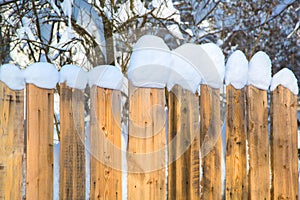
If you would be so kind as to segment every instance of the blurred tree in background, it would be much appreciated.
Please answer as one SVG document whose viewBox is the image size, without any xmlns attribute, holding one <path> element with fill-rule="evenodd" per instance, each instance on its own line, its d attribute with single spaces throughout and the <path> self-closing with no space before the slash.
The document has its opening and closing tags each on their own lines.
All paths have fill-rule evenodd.
<svg viewBox="0 0 300 200">
<path fill-rule="evenodd" d="M 193 0 L 126 0 L 34 0 L 0 0 L 0 64 L 11 62 L 17 64 L 22 68 L 33 62 L 46 61 L 55 64 L 58 68 L 66 64 L 76 64 L 88 70 L 93 67 L 102 64 L 113 64 L 120 67 L 125 74 L 127 69 L 132 46 L 141 35 L 152 34 L 162 37 L 172 50 L 183 43 L 191 42 L 199 44 L 209 42 L 213 42 L 220 46 L 226 56 L 238 49 L 243 51 L 249 59 L 256 52 L 260 50 L 264 51 L 271 57 L 274 73 L 284 67 L 292 69 L 300 81 L 300 16 L 300 2 L 295 0 L 270 1 L 264 0 L 241 1 L 219 0 L 205 0 L 201 1 Z"/>
</svg>

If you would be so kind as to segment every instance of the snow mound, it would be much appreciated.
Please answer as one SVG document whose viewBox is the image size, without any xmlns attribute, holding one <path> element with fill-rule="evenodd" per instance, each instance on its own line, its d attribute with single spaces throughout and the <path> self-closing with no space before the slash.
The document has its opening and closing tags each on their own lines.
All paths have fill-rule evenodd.
<svg viewBox="0 0 300 200">
<path fill-rule="evenodd" d="M 25 85 L 24 75 L 22 71 L 15 65 L 11 64 L 5 64 L 0 67 L 0 81 L 4 82 L 10 89 L 15 90 L 20 90 L 24 89 Z"/>
<path fill-rule="evenodd" d="M 134 45 L 127 74 L 133 85 L 137 87 L 163 88 L 166 86 L 167 78 L 165 78 L 169 76 L 169 68 L 171 57 L 171 53 L 168 47 L 161 38 L 151 35 L 145 35 L 139 39 L 135 45 Z"/>
<path fill-rule="evenodd" d="M 202 80 L 202 84 L 206 84 L 214 88 L 220 88 L 224 85 L 223 84 L 225 73 L 225 57 L 222 51 L 216 44 L 212 43 L 206 43 L 199 46 L 205 51 L 203 53 L 203 51 L 197 56 L 201 56 L 201 60 L 202 62 L 201 66 L 200 71 L 203 75 L 204 79 Z"/>
<path fill-rule="evenodd" d="M 59 74 L 57 70 L 54 65 L 46 62 L 38 62 L 33 64 L 32 64 L 27 67 L 24 72 L 25 78 L 26 83 L 30 83 L 35 85 L 38 87 L 47 89 L 51 89 L 55 88 L 59 80 Z"/>
<path fill-rule="evenodd" d="M 233 53 L 230 56 L 227 61 L 226 65 L 225 80 L 225 84 L 227 85 L 231 84 L 234 88 L 239 89 L 243 88 L 247 83 L 248 75 L 248 61 L 245 55 L 242 51 L 238 50 Z"/>
<path fill-rule="evenodd" d="M 88 81 L 88 76 L 86 72 L 82 70 L 83 69 L 75 65 L 64 65 L 60 71 L 60 78 L 59 82 L 62 83 L 64 83 L 65 82 L 69 87 L 78 89 L 82 90 L 85 89 Z"/>
<path fill-rule="evenodd" d="M 168 76 L 167 88 L 168 88 L 169 92 L 175 84 L 179 85 L 183 88 L 191 91 L 194 93 L 196 92 L 200 83 L 202 79 L 202 77 L 200 73 L 198 73 L 198 68 L 199 60 L 196 54 L 198 54 L 197 53 L 199 49 L 199 45 L 197 45 L 188 43 L 178 47 L 178 48 L 173 51 L 172 50 L 172 55 L 171 62 L 169 67 L 170 69 L 170 73 Z"/>
<path fill-rule="evenodd" d="M 277 86 L 281 85 L 288 89 L 293 93 L 296 95 L 298 95 L 299 90 L 298 87 L 297 79 L 292 71 L 287 68 L 285 68 L 281 70 L 274 75 L 271 82 L 271 86 L 270 90 L 273 91 L 277 88 Z"/>
<path fill-rule="evenodd" d="M 206 84 L 214 88 L 221 88 L 223 84 L 225 69 L 225 61 L 224 56 L 220 48 L 216 45 L 212 43 L 201 45 L 189 44 L 185 44 L 172 51 L 169 50 L 169 49 L 162 39 L 156 36 L 150 35 L 145 35 L 139 39 L 133 48 L 133 52 L 131 56 L 128 72 L 128 77 L 136 87 L 164 88 L 166 85 L 169 91 L 176 84 L 177 84 L 190 91 L 195 92 L 200 84 Z"/>
<path fill-rule="evenodd" d="M 269 87 L 271 82 L 271 68 L 272 66 L 271 61 L 269 57 L 265 52 L 259 51 L 253 56 L 249 63 L 248 76 L 248 85 L 252 85 L 260 89 L 264 90 L 268 90 Z"/>
<path fill-rule="evenodd" d="M 88 82 L 90 87 L 92 87 L 94 85 L 105 88 L 118 90 L 122 90 L 123 86 L 123 75 L 119 68 L 115 67 L 117 66 L 107 65 L 101 65 L 94 68 L 88 72 L 88 76 L 89 78 Z"/>
</svg>

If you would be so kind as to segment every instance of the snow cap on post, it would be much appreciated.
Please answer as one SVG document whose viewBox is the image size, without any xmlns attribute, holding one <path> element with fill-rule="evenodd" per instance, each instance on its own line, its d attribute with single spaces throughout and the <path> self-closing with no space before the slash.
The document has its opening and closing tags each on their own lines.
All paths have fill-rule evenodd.
<svg viewBox="0 0 300 200">
<path fill-rule="evenodd" d="M 25 78 L 25 82 L 28 83 L 36 85 L 38 87 L 48 89 L 54 89 L 59 80 L 59 74 L 57 70 L 54 65 L 46 62 L 39 62 L 32 64 L 27 67 L 24 72 Z"/>
<path fill-rule="evenodd" d="M 272 66 L 271 61 L 269 57 L 265 52 L 259 51 L 252 57 L 249 63 L 248 74 L 248 85 L 252 85 L 260 89 L 264 90 L 268 90 L 269 87 L 271 82 L 271 68 Z"/>
<path fill-rule="evenodd" d="M 88 77 L 87 72 L 83 71 L 79 66 L 73 65 L 66 65 L 62 67 L 59 73 L 60 77 L 59 83 L 66 83 L 68 87 L 69 87 L 81 90 L 85 89 L 88 81 Z"/>
<path fill-rule="evenodd" d="M 145 35 L 139 39 L 135 45 L 134 45 L 127 74 L 133 85 L 139 87 L 160 88 L 164 88 L 167 82 L 167 78 L 169 75 L 169 68 L 171 57 L 171 53 L 168 47 L 161 38 L 151 35 Z"/>
<path fill-rule="evenodd" d="M 203 76 L 203 79 L 201 84 L 206 84 L 213 88 L 221 88 L 223 85 L 224 78 L 225 72 L 225 59 L 224 55 L 222 51 L 216 44 L 212 43 L 207 43 L 205 44 L 201 44 L 200 46 L 204 51 L 199 52 L 198 56 L 202 63 L 200 68 L 199 69 Z"/>
<path fill-rule="evenodd" d="M 168 90 L 170 91 L 175 84 L 179 85 L 183 88 L 189 90 L 194 93 L 196 92 L 200 83 L 202 79 L 202 75 L 198 72 L 199 64 L 201 64 L 201 59 L 199 63 L 199 56 L 196 56 L 200 49 L 201 52 L 201 47 L 198 45 L 187 43 L 180 46 L 174 50 L 172 52 L 172 57 L 170 65 L 170 72 L 167 84 Z"/>
<path fill-rule="evenodd" d="M 286 88 L 290 90 L 290 91 L 296 95 L 298 95 L 299 90 L 298 87 L 297 79 L 294 74 L 291 70 L 287 68 L 283 68 L 283 69 L 276 73 L 273 77 L 271 82 L 271 86 L 270 90 L 273 91 L 277 88 L 277 86 L 281 85 Z"/>
<path fill-rule="evenodd" d="M 0 67 L 0 81 L 1 81 L 7 85 L 10 89 L 15 90 L 20 90 L 24 89 L 25 85 L 24 75 L 20 68 L 15 65 L 11 64 L 5 64 Z"/>
<path fill-rule="evenodd" d="M 242 89 L 245 85 L 246 87 L 248 76 L 248 61 L 245 55 L 242 51 L 238 50 L 234 52 L 233 52 L 228 59 L 226 64 L 225 79 L 225 83 L 226 85 L 230 85 L 230 84 L 236 89 Z"/>
<path fill-rule="evenodd" d="M 104 88 L 118 90 L 122 90 L 123 84 L 123 75 L 119 68 L 115 67 L 117 66 L 107 65 L 101 65 L 94 68 L 88 72 L 88 76 L 89 78 L 88 82 L 90 87 L 92 87 L 94 85 Z"/>
</svg>

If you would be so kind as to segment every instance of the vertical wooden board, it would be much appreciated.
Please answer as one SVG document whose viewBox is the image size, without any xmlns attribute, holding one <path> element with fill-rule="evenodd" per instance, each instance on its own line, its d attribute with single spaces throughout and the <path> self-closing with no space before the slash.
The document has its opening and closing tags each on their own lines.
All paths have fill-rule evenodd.
<svg viewBox="0 0 300 200">
<path fill-rule="evenodd" d="M 23 168 L 24 150 L 24 90 L 14 91 L 8 88 L 4 83 L 0 82 L 0 199 L 22 199 Z"/>
<path fill-rule="evenodd" d="M 121 139 L 121 95 L 120 91 L 96 87 L 94 86 L 91 90 L 91 137 L 90 135 L 91 142 L 91 184 L 90 199 L 122 199 L 122 162 Z"/>
<path fill-rule="evenodd" d="M 271 150 L 272 181 L 271 199 L 298 199 L 299 196 L 298 191 L 299 182 L 298 184 L 298 174 L 297 141 L 298 143 L 297 134 L 297 96 L 292 93 L 286 88 L 280 85 L 272 92 L 271 111 L 271 135 L 272 139 Z"/>
<path fill-rule="evenodd" d="M 84 118 L 84 95 L 83 91 L 76 89 L 69 88 L 66 84 L 61 84 L 60 87 L 60 155 L 60 200 L 79 199 L 85 199 L 85 179 L 86 175 L 85 162 L 85 151 Z"/>
<path fill-rule="evenodd" d="M 206 200 L 215 199 L 222 199 L 222 182 L 221 178 L 222 168 L 221 164 L 222 156 L 222 142 L 221 131 L 220 108 L 220 93 L 219 89 L 214 89 L 210 87 L 205 85 L 201 85 L 200 106 L 200 143 L 201 165 L 203 172 L 201 183 L 201 199 Z"/>
<path fill-rule="evenodd" d="M 176 85 L 169 94 L 168 102 L 169 114 L 168 146 L 168 157 L 169 161 L 168 166 L 168 199 L 184 199 L 195 200 L 200 198 L 200 192 L 199 188 L 200 184 L 199 180 L 200 176 L 199 168 L 200 160 L 199 121 L 199 96 L 181 88 L 180 86 Z"/>
<path fill-rule="evenodd" d="M 127 155 L 128 179 L 128 200 L 138 200 L 143 199 L 160 200 L 166 198 L 166 171 L 165 167 L 166 163 L 166 135 L 165 128 L 166 124 L 165 101 L 165 93 L 164 89 L 139 88 L 129 87 L 129 129 Z"/>
<path fill-rule="evenodd" d="M 226 116 L 226 199 L 230 200 L 231 199 L 237 200 L 248 199 L 247 176 L 247 167 L 246 144 L 246 112 L 246 102 L 245 89 L 237 90 L 232 85 L 226 86 L 226 100 L 227 104 L 226 111 L 227 109 Z M 256 199 L 262 199 L 260 198 L 253 198 Z"/>
<path fill-rule="evenodd" d="M 39 88 L 32 84 L 26 84 L 26 91 L 27 127 L 27 150 L 26 148 L 27 155 L 26 186 L 26 199 L 53 199 L 53 131 L 54 125 L 53 121 L 54 111 L 54 89 L 45 89 Z"/>
<path fill-rule="evenodd" d="M 248 143 L 249 165 L 249 199 L 270 199 L 270 186 L 271 182 L 270 177 L 270 164 L 269 147 L 270 145 L 268 131 L 268 112 L 267 91 L 261 90 L 250 85 L 247 89 L 247 100 L 248 106 L 247 110 L 248 126 Z"/>
</svg>

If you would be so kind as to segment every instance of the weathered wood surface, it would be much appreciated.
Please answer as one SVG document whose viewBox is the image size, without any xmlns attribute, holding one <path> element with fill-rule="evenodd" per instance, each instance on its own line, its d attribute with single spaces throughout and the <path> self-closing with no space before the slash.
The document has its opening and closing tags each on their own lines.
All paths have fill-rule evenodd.
<svg viewBox="0 0 300 200">
<path fill-rule="evenodd" d="M 54 111 L 54 89 L 41 89 L 32 84 L 26 84 L 26 90 L 27 122 L 27 159 L 26 182 L 26 199 L 53 199 L 53 133 L 54 125 L 53 121 Z"/>
<path fill-rule="evenodd" d="M 280 85 L 272 92 L 271 105 L 271 155 L 272 177 L 272 184 L 271 199 L 298 199 L 299 196 L 298 191 L 299 182 L 298 184 L 298 152 L 297 148 L 298 146 L 297 119 L 297 96 L 292 93 L 286 88 Z"/>
<path fill-rule="evenodd" d="M 222 142 L 221 131 L 220 108 L 220 93 L 219 89 L 214 89 L 206 85 L 201 85 L 200 104 L 200 145 L 201 163 L 203 171 L 203 176 L 201 182 L 201 199 L 206 200 L 211 200 L 222 199 L 222 182 L 221 178 L 222 168 L 221 164 L 222 158 Z"/>
<path fill-rule="evenodd" d="M 94 86 L 91 89 L 91 130 L 90 137 L 91 147 L 90 151 L 91 155 L 91 179 L 90 188 L 91 186 L 90 197 L 91 200 L 102 199 L 115 199 L 117 200 L 122 199 L 122 174 L 121 169 L 122 162 L 121 139 L 121 116 L 120 91 L 116 91 L 114 90 L 101 88 Z"/>
<path fill-rule="evenodd" d="M 24 156 L 24 90 L 16 91 L 9 89 L 4 83 L 0 82 L 0 149 L 0 199 L 22 199 L 23 166 Z"/>
<path fill-rule="evenodd" d="M 268 112 L 267 91 L 261 90 L 253 86 L 249 85 L 247 89 L 247 102 L 248 106 L 247 110 L 248 128 L 248 143 L 249 165 L 249 199 L 270 199 L 270 186 L 271 182 L 270 177 L 270 158 L 269 151 L 270 143 L 268 131 Z"/>
<path fill-rule="evenodd" d="M 200 160 L 199 121 L 199 96 L 183 89 L 179 85 L 175 85 L 169 94 L 168 102 L 169 114 L 168 146 L 169 144 L 168 153 L 169 157 L 168 178 L 168 199 L 174 199 L 182 200 L 180 199 L 198 200 L 200 197 L 200 174 L 199 169 Z"/>
<path fill-rule="evenodd" d="M 86 175 L 85 162 L 85 146 L 84 123 L 84 95 L 83 91 L 76 89 L 69 88 L 66 84 L 61 84 L 60 87 L 60 155 L 60 200 L 79 199 L 85 199 L 85 179 Z"/>
<path fill-rule="evenodd" d="M 166 171 L 165 167 L 166 161 L 166 152 L 165 148 L 166 144 L 166 137 L 165 128 L 166 124 L 165 103 L 165 93 L 164 89 L 137 88 L 131 87 L 129 89 L 129 134 L 127 155 L 128 177 L 128 200 L 138 200 L 143 199 L 160 200 L 166 198 Z"/>
<path fill-rule="evenodd" d="M 225 194 L 227 200 L 248 200 L 247 173 L 247 167 L 246 144 L 247 135 L 246 132 L 246 100 L 245 89 L 236 89 L 231 85 L 226 86 L 226 100 L 227 104 L 226 121 L 226 190 Z"/>
</svg>

